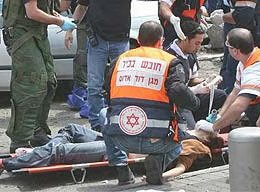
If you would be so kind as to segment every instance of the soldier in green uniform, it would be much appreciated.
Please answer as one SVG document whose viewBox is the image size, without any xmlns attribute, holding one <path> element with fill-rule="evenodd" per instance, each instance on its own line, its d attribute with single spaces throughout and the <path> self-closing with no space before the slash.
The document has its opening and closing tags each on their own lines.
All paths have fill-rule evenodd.
<svg viewBox="0 0 260 192">
<path fill-rule="evenodd" d="M 55 24 L 61 27 L 65 31 L 76 28 L 72 19 L 58 15 L 53 9 L 54 5 L 54 0 L 4 0 L 3 5 L 3 19 L 4 23 L 3 37 L 9 53 L 12 58 L 12 74 L 10 87 L 11 93 L 11 116 L 8 128 L 6 134 L 11 138 L 10 153 L 14 152 L 17 147 L 26 147 L 42 145 L 48 142 L 48 136 L 51 132 L 47 124 L 47 120 L 51 102 L 55 94 L 57 83 L 54 69 L 53 58 L 50 51 L 50 45 L 47 36 L 47 28 L 48 24 Z"/>
</svg>

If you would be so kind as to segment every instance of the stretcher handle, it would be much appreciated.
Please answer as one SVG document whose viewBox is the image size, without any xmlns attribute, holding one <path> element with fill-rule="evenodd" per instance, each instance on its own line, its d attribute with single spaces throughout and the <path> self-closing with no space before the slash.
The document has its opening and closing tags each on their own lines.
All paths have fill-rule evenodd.
<svg viewBox="0 0 260 192">
<path fill-rule="evenodd" d="M 73 179 L 76 184 L 81 184 L 85 181 L 86 173 L 86 169 L 84 168 L 72 168 L 71 171 L 70 170 Z M 82 174 L 82 175 L 81 179 L 78 180 L 75 175 L 74 172 L 77 170 L 81 170 Z"/>
</svg>

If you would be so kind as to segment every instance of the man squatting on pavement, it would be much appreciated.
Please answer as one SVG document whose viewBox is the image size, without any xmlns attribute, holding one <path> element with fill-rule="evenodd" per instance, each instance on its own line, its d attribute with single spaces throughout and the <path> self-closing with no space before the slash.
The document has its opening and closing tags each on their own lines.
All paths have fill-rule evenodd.
<svg viewBox="0 0 260 192">
<path fill-rule="evenodd" d="M 119 185 L 126 184 L 134 182 L 134 177 L 130 169 L 127 164 L 127 153 L 148 154 L 150 155 L 145 159 L 146 181 L 151 184 L 162 184 L 162 173 L 171 162 L 178 157 L 181 151 L 181 146 L 180 141 L 183 135 L 183 131 L 177 126 L 178 120 L 177 112 L 179 107 L 195 110 L 199 107 L 199 100 L 186 85 L 189 78 L 185 73 L 183 67 L 186 63 L 182 63 L 172 55 L 162 50 L 163 36 L 163 28 L 158 22 L 149 21 L 144 23 L 140 26 L 138 40 L 141 47 L 126 52 L 121 55 L 112 63 L 111 68 L 105 88 L 108 93 L 107 123 L 102 130 L 107 149 L 108 158 L 110 165 L 115 166 L 118 172 Z"/>
</svg>

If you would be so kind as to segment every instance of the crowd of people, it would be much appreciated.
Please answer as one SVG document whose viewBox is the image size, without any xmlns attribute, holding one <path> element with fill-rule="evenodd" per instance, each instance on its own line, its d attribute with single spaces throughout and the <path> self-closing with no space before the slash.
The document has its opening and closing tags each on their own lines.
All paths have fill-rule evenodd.
<svg viewBox="0 0 260 192">
<path fill-rule="evenodd" d="M 4 29 L 3 33 L 6 46 L 12 59 L 11 106 L 12 113 L 6 135 L 11 138 L 10 154 L 22 147 L 34 148 L 19 156 L 0 160 L 0 168 L 9 171 L 25 167 L 36 167 L 57 164 L 66 164 L 101 161 L 107 158 L 110 165 L 115 167 L 118 173 L 118 185 L 135 183 L 134 175 L 127 163 L 129 153 L 142 154 L 146 155 L 144 164 L 146 171 L 145 181 L 150 184 L 159 185 L 189 169 L 193 162 L 201 156 L 211 156 L 210 143 L 217 135 L 218 130 L 228 127 L 245 112 L 251 126 L 260 126 L 260 49 L 258 48 L 260 39 L 259 3 L 255 0 L 239 1 L 219 0 L 216 4 L 216 8 L 207 11 L 204 0 L 159 0 L 159 13 L 161 24 L 151 20 L 140 25 L 138 40 L 139 47 L 129 50 L 129 41 L 131 0 L 98 0 L 80 0 L 76 2 L 72 0 L 42 1 L 38 0 L 24 0 L 22 1 L 4 1 L 3 8 Z M 55 24 L 65 31 L 65 46 L 69 49 L 73 41 L 72 31 L 76 28 L 78 48 L 74 61 L 74 88 L 68 98 L 69 107 L 77 107 L 83 117 L 87 117 L 91 127 L 87 128 L 79 125 L 71 124 L 61 130 L 54 138 L 50 138 L 51 131 L 47 124 L 48 115 L 57 84 L 47 33 L 48 24 Z M 224 60 L 220 73 L 223 77 L 223 81 L 217 90 L 198 75 L 199 65 L 196 53 L 201 47 L 207 28 L 207 22 L 223 27 L 225 37 Z M 219 111 L 215 121 L 206 120 L 210 106 L 211 89 L 215 89 L 212 108 Z M 73 18 L 64 17 L 57 12 L 69 9 L 74 2 Z M 175 159 L 179 159 L 176 168 L 165 171 Z M 74 99 L 78 97 L 83 98 L 79 103 Z M 107 64 L 108 59 L 110 63 L 109 70 Z"/>
</svg>

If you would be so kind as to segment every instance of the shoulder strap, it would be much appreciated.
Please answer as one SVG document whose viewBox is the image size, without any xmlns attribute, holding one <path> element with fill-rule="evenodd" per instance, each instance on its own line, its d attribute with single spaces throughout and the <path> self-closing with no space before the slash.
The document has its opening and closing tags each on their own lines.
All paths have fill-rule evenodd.
<svg viewBox="0 0 260 192">
<path fill-rule="evenodd" d="M 2 11 L 3 19 L 3 26 L 5 27 L 9 27 L 14 25 L 18 17 L 19 11 L 20 10 L 22 5 L 22 1 L 20 0 L 16 1 L 10 0 L 4 0 L 3 3 Z"/>
<path fill-rule="evenodd" d="M 198 60 L 196 54 L 192 53 L 191 54 L 190 53 L 188 57 L 189 63 L 191 68 L 193 69 L 194 65 L 196 65 L 198 70 L 199 70 L 200 67 L 199 66 Z"/>
</svg>

